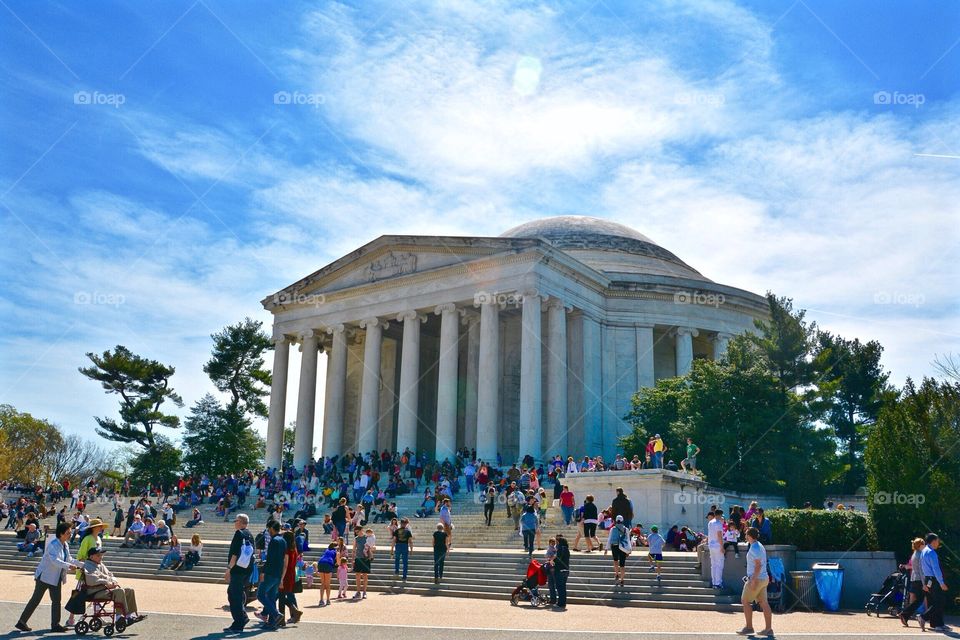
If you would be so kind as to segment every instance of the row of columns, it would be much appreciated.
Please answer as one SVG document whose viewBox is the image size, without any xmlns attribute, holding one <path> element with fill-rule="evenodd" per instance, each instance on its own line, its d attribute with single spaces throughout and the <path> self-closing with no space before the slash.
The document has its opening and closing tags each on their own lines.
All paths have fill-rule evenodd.
<svg viewBox="0 0 960 640">
<path fill-rule="evenodd" d="M 520 453 L 538 455 L 565 450 L 568 425 L 566 308 L 561 300 L 527 292 L 522 297 L 522 310 L 519 443 Z M 499 447 L 500 397 L 500 366 L 499 303 L 492 301 L 480 304 L 479 327 L 472 321 L 467 329 L 471 344 L 478 342 L 476 364 L 468 360 L 468 378 L 477 380 L 476 403 L 467 402 L 467 424 L 473 424 L 472 410 L 475 405 L 476 437 L 467 446 L 476 446 L 478 458 L 495 461 Z M 436 420 L 436 457 L 452 456 L 456 447 L 458 391 L 459 322 L 462 311 L 450 303 L 437 306 L 433 312 L 441 317 Z M 395 316 L 403 326 L 398 407 L 396 450 L 417 449 L 420 328 L 427 316 L 410 309 Z M 365 339 L 356 445 L 359 452 L 378 450 L 380 366 L 383 331 L 389 325 L 380 318 L 363 319 L 358 324 L 365 332 Z M 323 455 L 332 455 L 344 452 L 343 431 L 347 366 L 346 326 L 339 324 L 324 329 L 331 336 L 324 410 Z M 320 332 L 313 330 L 298 334 L 302 351 L 293 464 L 300 469 L 312 459 L 316 384 Z M 282 457 L 283 429 L 290 342 L 285 338 L 277 338 L 267 438 L 266 466 L 279 467 Z M 653 325 L 637 326 L 638 381 L 641 386 L 654 386 Z M 693 338 L 699 334 L 695 328 L 676 327 L 676 375 L 688 374 L 693 360 Z M 546 434 L 542 412 L 542 347 L 548 350 L 546 361 L 547 403 Z M 721 333 L 714 338 L 714 359 L 724 356 L 731 335 Z M 544 301 L 547 309 L 547 338 L 543 341 L 541 315 Z"/>
</svg>

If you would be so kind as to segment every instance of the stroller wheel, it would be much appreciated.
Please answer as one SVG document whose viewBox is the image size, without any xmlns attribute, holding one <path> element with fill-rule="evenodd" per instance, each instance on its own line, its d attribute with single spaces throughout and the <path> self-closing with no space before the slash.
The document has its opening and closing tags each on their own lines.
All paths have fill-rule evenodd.
<svg viewBox="0 0 960 640">
<path fill-rule="evenodd" d="M 103 627 L 103 632 L 106 637 L 111 637 L 114 633 L 114 629 L 113 625 L 109 624 Z"/>
<path fill-rule="evenodd" d="M 89 631 L 89 626 L 87 622 L 83 620 L 79 620 L 76 624 L 74 628 L 76 635 L 81 636 L 85 635 Z"/>
<path fill-rule="evenodd" d="M 125 618 L 121 617 L 116 620 L 115 626 L 115 631 L 122 634 L 127 627 L 127 622 Z"/>
</svg>

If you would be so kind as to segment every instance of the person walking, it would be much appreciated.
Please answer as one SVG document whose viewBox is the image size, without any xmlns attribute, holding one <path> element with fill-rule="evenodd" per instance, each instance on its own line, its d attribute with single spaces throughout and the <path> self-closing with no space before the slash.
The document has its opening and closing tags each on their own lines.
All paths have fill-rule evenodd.
<svg viewBox="0 0 960 640">
<path fill-rule="evenodd" d="M 553 571 L 555 588 L 557 593 L 557 601 L 553 609 L 561 611 L 566 610 L 567 588 L 567 582 L 569 577 L 570 565 L 570 550 L 567 542 L 563 535 L 558 533 L 556 536 L 557 544 L 556 555 L 553 562 Z"/>
<path fill-rule="evenodd" d="M 254 566 L 253 556 L 254 552 L 254 538 L 248 530 L 249 518 L 246 514 L 240 513 L 235 518 L 235 531 L 228 552 L 228 567 L 224 575 L 224 580 L 228 582 L 227 596 L 230 610 L 234 622 L 223 630 L 232 633 L 242 632 L 249 619 L 245 611 L 246 599 L 246 586 L 249 582 Z"/>
<path fill-rule="evenodd" d="M 924 600 L 925 594 L 923 589 L 924 585 L 924 577 L 922 563 L 922 552 L 925 547 L 925 539 L 917 538 L 912 541 L 912 555 L 909 564 L 910 571 L 908 592 L 910 596 L 910 601 L 907 607 L 903 609 L 899 616 L 902 626 L 908 627 L 908 621 L 915 613 Z"/>
<path fill-rule="evenodd" d="M 267 549 L 266 557 L 262 571 L 263 577 L 258 589 L 257 598 L 264 608 L 258 616 L 267 628 L 272 630 L 277 628 L 281 619 L 277 606 L 280 585 L 282 580 L 286 558 L 286 542 L 280 534 L 280 526 L 277 521 L 273 520 L 268 523 L 267 528 L 271 536 Z"/>
<path fill-rule="evenodd" d="M 403 568 L 402 579 L 405 583 L 407 579 L 409 559 L 409 555 L 412 550 L 413 542 L 413 535 L 409 528 L 409 520 L 405 517 L 401 519 L 400 526 L 393 534 L 395 544 L 394 569 L 395 567 L 394 577 L 400 577 L 400 566 L 402 561 Z"/>
<path fill-rule="evenodd" d="M 623 515 L 616 515 L 615 524 L 610 530 L 608 541 L 608 548 L 611 552 L 613 557 L 614 579 L 614 586 L 624 587 L 625 573 L 625 565 L 627 557 L 627 553 L 621 549 L 621 544 L 624 540 L 629 547 L 629 530 L 625 525 Z"/>
<path fill-rule="evenodd" d="M 448 550 L 448 535 L 445 530 L 444 523 L 438 523 L 433 536 L 434 580 L 434 584 L 439 584 L 443 576 L 445 557 Z"/>
<path fill-rule="evenodd" d="M 535 541 L 537 532 L 539 529 L 539 520 L 534 506 L 531 504 L 526 506 L 520 520 L 520 529 L 523 538 L 524 550 L 528 552 L 528 558 L 531 559 L 535 549 Z"/>
<path fill-rule="evenodd" d="M 57 525 L 55 539 L 47 542 L 44 548 L 43 555 L 35 570 L 35 581 L 33 593 L 15 625 L 16 629 L 23 632 L 33 631 L 27 623 L 41 601 L 45 592 L 49 591 L 51 602 L 51 632 L 60 633 L 66 632 L 67 628 L 60 624 L 61 612 L 61 587 L 67 580 L 67 571 L 83 566 L 71 557 L 68 542 L 71 532 L 71 525 L 65 522 Z"/>
<path fill-rule="evenodd" d="M 685 472 L 689 473 L 696 470 L 696 457 L 701 451 L 699 447 L 693 443 L 692 437 L 687 437 L 686 453 L 686 457 L 681 460 L 681 469 Z"/>
<path fill-rule="evenodd" d="M 767 556 L 765 548 L 759 541 L 759 531 L 752 527 L 747 530 L 746 536 L 748 545 L 746 573 L 747 580 L 744 584 L 741 600 L 742 607 L 745 619 L 745 627 L 736 633 L 740 635 L 755 635 L 752 623 L 753 613 L 752 602 L 756 601 L 762 610 L 765 624 L 765 628 L 756 635 L 767 636 L 773 636 L 772 623 L 772 612 L 767 599 L 767 586 L 769 582 L 769 577 L 767 571 Z"/>
<path fill-rule="evenodd" d="M 623 488 L 618 487 L 616 490 L 616 495 L 611 503 L 612 511 L 614 517 L 621 516 L 624 524 L 628 530 L 632 526 L 633 514 L 632 504 L 624 492 Z"/>
<path fill-rule="evenodd" d="M 452 547 L 452 536 L 453 528 L 451 506 L 451 502 L 450 498 L 443 498 L 442 505 L 439 510 L 439 518 L 441 523 L 446 534 L 447 551 Z"/>
<path fill-rule="evenodd" d="M 918 619 L 922 631 L 928 623 L 934 631 L 945 632 L 944 619 L 945 592 L 949 589 L 944 580 L 937 552 L 940 545 L 939 535 L 929 532 L 925 538 L 926 547 L 921 553 L 921 560 L 924 579 L 924 585 L 923 590 L 926 596 L 928 606 L 926 610 Z"/>
<path fill-rule="evenodd" d="M 559 498 L 559 502 L 565 525 L 571 525 L 575 506 L 575 497 L 567 485 L 563 485 Z"/>
<path fill-rule="evenodd" d="M 718 590 L 723 588 L 723 574 L 724 560 L 723 537 L 723 513 L 722 509 L 717 509 L 708 514 L 709 521 L 707 529 L 708 545 L 711 567 L 711 586 Z"/>
<path fill-rule="evenodd" d="M 286 547 L 284 567 L 279 592 L 279 612 L 280 616 L 279 625 L 285 627 L 287 622 L 294 624 L 298 623 L 304 612 L 299 607 L 296 599 L 297 579 L 297 566 L 301 556 L 297 547 L 295 533 L 289 528 L 285 528 L 282 534 Z M 289 621 L 285 620 L 285 608 L 290 608 L 291 617 Z"/>
<path fill-rule="evenodd" d="M 587 495 L 582 508 L 582 518 L 584 533 L 584 538 L 587 546 L 586 553 L 591 553 L 595 545 L 598 549 L 602 549 L 596 536 L 596 532 L 599 515 L 598 509 L 594 501 L 594 495 Z"/>
<path fill-rule="evenodd" d="M 487 527 L 491 526 L 492 518 L 497 497 L 497 491 L 492 482 L 487 487 L 484 497 L 484 517 Z"/>
</svg>

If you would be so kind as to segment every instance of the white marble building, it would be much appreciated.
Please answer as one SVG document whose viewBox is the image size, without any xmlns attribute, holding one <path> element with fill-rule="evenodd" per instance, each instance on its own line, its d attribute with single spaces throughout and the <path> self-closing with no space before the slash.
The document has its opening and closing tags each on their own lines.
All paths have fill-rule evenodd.
<svg viewBox="0 0 960 640">
<path fill-rule="evenodd" d="M 622 418 L 629 411 L 631 395 L 639 388 L 687 371 L 694 358 L 718 358 L 732 335 L 753 329 L 755 319 L 766 317 L 766 302 L 762 296 L 711 281 L 666 250 L 633 229 L 597 218 L 565 216 L 538 220 L 515 227 L 496 237 L 382 236 L 261 301 L 273 315 L 276 350 L 267 442 L 267 465 L 276 467 L 280 462 L 291 345 L 299 344 L 301 363 L 297 399 L 295 465 L 300 467 L 312 456 L 410 447 L 443 458 L 460 446 L 475 447 L 480 458 L 492 461 L 498 451 L 506 463 L 530 453 L 539 458 L 555 454 L 615 454 L 618 438 L 630 430 Z M 327 356 L 322 444 L 314 441 L 318 357 Z"/>
</svg>

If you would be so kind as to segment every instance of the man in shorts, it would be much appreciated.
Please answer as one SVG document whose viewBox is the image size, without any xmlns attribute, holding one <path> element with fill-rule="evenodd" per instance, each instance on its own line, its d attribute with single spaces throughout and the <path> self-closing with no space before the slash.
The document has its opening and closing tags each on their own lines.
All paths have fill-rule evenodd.
<svg viewBox="0 0 960 640">
<path fill-rule="evenodd" d="M 736 633 L 740 635 L 750 635 L 773 636 L 772 623 L 772 612 L 767 599 L 767 587 L 769 580 L 767 569 L 767 558 L 765 549 L 759 541 L 759 531 L 752 527 L 747 530 L 746 535 L 748 546 L 746 572 L 746 580 L 743 588 L 741 601 L 745 618 L 745 627 Z M 763 613 L 765 628 L 756 635 L 752 625 L 753 611 L 751 605 L 756 600 Z"/>
<path fill-rule="evenodd" d="M 663 557 L 663 551 L 666 541 L 658 532 L 658 526 L 652 526 L 650 535 L 646 537 L 649 550 L 648 558 L 649 558 L 651 572 L 656 572 L 656 578 L 659 586 L 661 579 L 661 572 Z"/>
<path fill-rule="evenodd" d="M 688 437 L 687 439 L 686 452 L 686 457 L 681 462 L 681 467 L 683 471 L 688 473 L 696 470 L 696 457 L 700 452 L 700 448 L 692 442 L 692 438 Z"/>
</svg>

